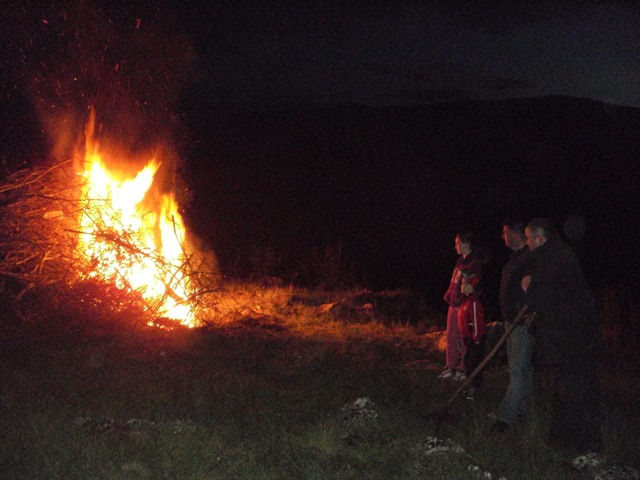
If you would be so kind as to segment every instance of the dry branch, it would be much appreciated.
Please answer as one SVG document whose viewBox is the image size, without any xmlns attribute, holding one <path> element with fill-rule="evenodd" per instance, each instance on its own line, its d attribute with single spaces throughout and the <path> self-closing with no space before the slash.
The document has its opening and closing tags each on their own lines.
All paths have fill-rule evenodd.
<svg viewBox="0 0 640 480">
<path fill-rule="evenodd" d="M 113 289 L 109 288 L 109 294 L 119 304 L 129 306 L 131 302 L 126 295 L 132 298 L 133 303 L 140 303 L 141 295 L 130 288 L 126 277 L 127 267 L 143 261 L 153 261 L 161 273 L 161 277 L 171 279 L 165 283 L 165 297 L 181 299 L 175 291 L 175 282 L 184 279 L 188 285 L 190 293 L 189 298 L 181 300 L 188 302 L 197 309 L 204 302 L 203 295 L 215 289 L 217 278 L 216 272 L 200 255 L 188 251 L 182 243 L 184 258 L 179 265 L 169 264 L 153 250 L 148 248 L 131 232 L 118 233 L 117 229 L 104 225 L 104 209 L 99 200 L 82 197 L 84 177 L 73 173 L 71 160 L 56 164 L 19 171 L 8 177 L 0 187 L 0 287 L 5 294 L 11 294 L 18 301 L 29 291 L 46 289 L 62 294 L 72 288 L 77 292 L 78 283 L 96 283 L 95 272 L 98 259 L 88 257 L 79 247 L 79 238 L 83 233 L 92 235 L 110 250 L 109 255 L 122 262 L 122 274 L 115 278 L 101 280 L 117 284 L 124 295 L 113 296 Z M 83 214 L 90 216 L 94 223 L 92 232 L 83 231 L 79 220 Z M 144 309 L 151 314 L 158 312 L 163 302 L 161 298 L 158 302 L 144 302 Z"/>
</svg>

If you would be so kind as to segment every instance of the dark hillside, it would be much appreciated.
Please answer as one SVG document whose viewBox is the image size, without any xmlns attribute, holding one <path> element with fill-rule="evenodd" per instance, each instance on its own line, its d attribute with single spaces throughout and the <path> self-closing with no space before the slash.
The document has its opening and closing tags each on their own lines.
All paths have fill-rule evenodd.
<svg viewBox="0 0 640 480">
<path fill-rule="evenodd" d="M 350 105 L 314 109 L 251 113 L 194 109 L 188 118 L 196 143 L 189 148 L 188 176 L 195 193 L 192 219 L 213 244 L 223 263 L 242 255 L 252 245 L 268 245 L 285 252 L 303 254 L 311 247 L 340 242 L 348 256 L 355 260 L 368 280 L 380 287 L 403 284 L 440 292 L 446 283 L 454 257 L 452 236 L 457 229 L 469 226 L 481 232 L 494 252 L 496 271 L 504 252 L 499 235 L 501 218 L 511 214 L 551 216 L 561 224 L 573 216 L 586 225 L 584 237 L 573 241 L 594 284 L 636 281 L 627 266 L 625 246 L 639 241 L 634 218 L 638 203 L 635 184 L 639 174 L 636 159 L 640 153 L 640 111 L 566 96 L 493 102 L 465 102 L 409 108 L 376 109 Z"/>
<path fill-rule="evenodd" d="M 183 138 L 180 153 L 186 164 L 185 176 L 193 198 L 185 210 L 194 228 L 209 242 L 219 256 L 223 270 L 245 263 L 253 250 L 272 249 L 288 267 L 273 274 L 292 275 L 313 249 L 339 245 L 361 278 L 373 288 L 416 287 L 438 302 L 454 261 L 453 236 L 457 229 L 472 227 L 482 233 L 494 256 L 490 277 L 495 283 L 505 252 L 500 239 L 500 222 L 505 215 L 549 216 L 566 225 L 594 286 L 616 285 L 637 286 L 638 281 L 628 256 L 629 248 L 640 240 L 637 218 L 640 145 L 640 111 L 567 96 L 494 102 L 445 103 L 422 107 L 377 109 L 356 105 L 250 112 L 220 110 L 203 103 L 187 102 L 184 118 L 191 132 Z M 0 153 L 5 173 L 46 157 L 49 149 L 32 107 L 10 95 L 0 111 L 3 128 Z"/>
</svg>

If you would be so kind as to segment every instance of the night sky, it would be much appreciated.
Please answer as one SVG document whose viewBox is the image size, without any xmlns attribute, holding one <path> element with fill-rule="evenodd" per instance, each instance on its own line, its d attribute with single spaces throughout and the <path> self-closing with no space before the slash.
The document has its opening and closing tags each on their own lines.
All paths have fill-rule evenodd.
<svg viewBox="0 0 640 480">
<path fill-rule="evenodd" d="M 442 296 L 454 261 L 453 238 L 457 229 L 472 228 L 480 232 L 494 253 L 494 278 L 505 255 L 500 239 L 500 221 L 506 215 L 551 216 L 571 235 L 593 284 L 637 286 L 629 253 L 639 241 L 636 217 L 640 122 L 638 79 L 640 68 L 640 7 L 630 2 L 537 2 L 531 5 L 489 7 L 469 2 L 373 2 L 365 6 L 339 6 L 323 2 L 235 2 L 83 2 L 9 3 L 2 13 L 0 80 L 2 136 L 0 154 L 5 170 L 16 168 L 53 149 L 61 157 L 68 146 L 53 145 L 51 137 L 62 122 L 81 130 L 89 103 L 95 105 L 106 132 L 125 137 L 133 150 L 170 136 L 183 162 L 179 169 L 188 182 L 186 212 L 195 229 L 217 252 L 224 268 L 246 262 L 254 248 L 275 250 L 295 264 L 313 249 L 339 244 L 363 277 L 379 288 L 416 287 L 435 299 Z"/>
<path fill-rule="evenodd" d="M 365 6 L 326 7 L 327 2 L 318 2 L 313 6 L 272 6 L 268 8 L 255 7 L 255 3 L 233 2 L 233 6 L 203 8 L 193 25 L 206 74 L 204 81 L 214 101 L 221 103 L 327 104 L 350 102 L 371 105 L 412 105 L 443 101 L 475 99 L 500 99 L 557 95 L 594 99 L 617 105 L 640 107 L 637 84 L 640 56 L 637 46 L 640 39 L 640 7 L 630 2 L 534 2 L 530 4 L 490 6 L 483 2 L 400 2 L 374 2 Z"/>
</svg>

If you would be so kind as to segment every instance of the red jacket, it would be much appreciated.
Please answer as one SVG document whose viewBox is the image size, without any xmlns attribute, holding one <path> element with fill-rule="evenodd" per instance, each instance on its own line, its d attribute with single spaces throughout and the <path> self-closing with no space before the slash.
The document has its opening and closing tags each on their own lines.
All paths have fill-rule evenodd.
<svg viewBox="0 0 640 480">
<path fill-rule="evenodd" d="M 454 269 L 449 287 L 444 296 L 444 300 L 452 307 L 459 309 L 458 318 L 458 327 L 462 337 L 471 338 L 476 341 L 482 336 L 486 334 L 486 325 L 483 306 L 480 300 L 482 292 L 482 264 L 473 252 L 466 257 L 460 257 L 457 262 Z M 474 291 L 469 295 L 463 294 L 461 290 L 463 283 L 468 283 L 474 287 Z"/>
</svg>

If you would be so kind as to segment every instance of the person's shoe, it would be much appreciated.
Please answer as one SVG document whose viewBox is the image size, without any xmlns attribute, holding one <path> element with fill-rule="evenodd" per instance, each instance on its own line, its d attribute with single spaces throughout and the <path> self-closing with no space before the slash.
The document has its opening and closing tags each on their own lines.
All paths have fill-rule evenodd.
<svg viewBox="0 0 640 480">
<path fill-rule="evenodd" d="M 456 372 L 454 377 L 453 378 L 454 381 L 465 381 L 467 378 L 467 376 L 465 372 Z"/>
<path fill-rule="evenodd" d="M 454 371 L 451 369 L 446 369 L 440 374 L 438 376 L 439 379 L 446 379 L 450 378 L 454 376 Z"/>
<path fill-rule="evenodd" d="M 502 433 L 504 432 L 509 428 L 509 424 L 501 420 L 496 420 L 492 425 L 491 427 L 491 431 L 494 432 Z"/>
</svg>

